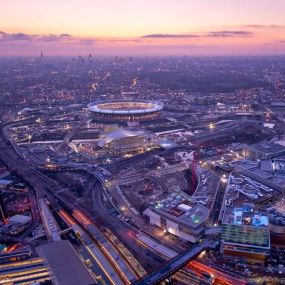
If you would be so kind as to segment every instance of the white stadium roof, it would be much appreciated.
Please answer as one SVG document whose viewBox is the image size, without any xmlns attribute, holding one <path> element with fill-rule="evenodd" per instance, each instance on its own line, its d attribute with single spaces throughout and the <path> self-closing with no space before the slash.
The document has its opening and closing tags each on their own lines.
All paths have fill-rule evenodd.
<svg viewBox="0 0 285 285">
<path fill-rule="evenodd" d="M 123 129 L 118 129 L 118 130 L 111 132 L 106 135 L 98 142 L 98 146 L 102 147 L 107 144 L 113 141 L 119 140 L 123 138 L 130 137 L 141 136 L 145 134 L 145 132 L 143 131 L 134 131 Z"/>
</svg>

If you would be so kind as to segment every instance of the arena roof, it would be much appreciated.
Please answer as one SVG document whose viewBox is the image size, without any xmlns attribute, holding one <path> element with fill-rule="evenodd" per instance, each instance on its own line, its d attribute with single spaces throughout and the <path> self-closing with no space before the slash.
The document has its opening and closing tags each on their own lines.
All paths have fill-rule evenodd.
<svg viewBox="0 0 285 285">
<path fill-rule="evenodd" d="M 119 140 L 123 138 L 139 136 L 141 136 L 145 134 L 143 131 L 135 131 L 124 129 L 118 129 L 118 130 L 111 132 L 107 134 L 98 142 L 98 146 L 102 147 L 107 144 L 113 141 Z"/>
</svg>

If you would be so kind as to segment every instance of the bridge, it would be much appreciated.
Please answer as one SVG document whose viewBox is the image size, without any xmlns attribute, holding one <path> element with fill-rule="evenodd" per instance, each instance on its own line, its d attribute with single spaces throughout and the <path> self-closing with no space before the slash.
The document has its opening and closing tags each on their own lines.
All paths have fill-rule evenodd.
<svg viewBox="0 0 285 285">
<path fill-rule="evenodd" d="M 60 235 L 60 231 L 59 227 L 50 210 L 45 203 L 46 202 L 42 199 L 39 199 L 39 206 L 40 212 L 42 219 L 44 227 L 47 237 L 49 241 L 60 241 L 61 239 Z"/>
<path fill-rule="evenodd" d="M 171 259 L 165 263 L 160 267 L 156 270 L 147 275 L 133 283 L 132 285 L 154 285 L 158 284 L 174 274 L 176 272 L 185 266 L 193 259 L 197 256 L 204 250 L 210 247 L 212 247 L 212 242 L 206 239 L 199 244 L 193 246 L 191 250 L 186 252 Z"/>
</svg>

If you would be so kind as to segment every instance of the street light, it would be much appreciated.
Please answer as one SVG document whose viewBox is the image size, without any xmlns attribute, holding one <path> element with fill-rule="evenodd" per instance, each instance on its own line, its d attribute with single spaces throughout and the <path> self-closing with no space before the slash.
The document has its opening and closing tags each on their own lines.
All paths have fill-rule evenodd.
<svg viewBox="0 0 285 285">
<path fill-rule="evenodd" d="M 28 139 L 29 145 L 31 142 L 32 135 L 30 134 L 28 135 Z"/>
<path fill-rule="evenodd" d="M 227 181 L 227 177 L 224 173 L 221 178 L 221 182 L 224 183 L 228 182 Z"/>
</svg>

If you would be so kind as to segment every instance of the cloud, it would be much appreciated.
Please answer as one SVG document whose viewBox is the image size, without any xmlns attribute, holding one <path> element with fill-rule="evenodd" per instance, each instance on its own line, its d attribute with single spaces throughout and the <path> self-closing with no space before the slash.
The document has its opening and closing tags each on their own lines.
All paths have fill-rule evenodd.
<svg viewBox="0 0 285 285">
<path fill-rule="evenodd" d="M 244 36 L 252 36 L 253 34 L 252 32 L 248 31 L 238 30 L 240 31 L 218 31 L 210 32 L 205 36 L 212 37 L 227 37 Z"/>
<path fill-rule="evenodd" d="M 25 41 L 31 41 L 44 42 L 63 41 L 72 38 L 72 36 L 68 34 L 54 35 L 56 34 L 40 35 L 35 34 L 15 33 L 7 33 L 3 31 L 0 31 L 0 41 L 8 42 Z"/>
<path fill-rule="evenodd" d="M 93 45 L 96 41 L 95 39 L 79 39 L 73 42 L 73 43 L 81 45 L 89 46 Z"/>
<path fill-rule="evenodd" d="M 56 53 L 55 50 L 59 53 L 70 53 L 71 50 L 82 51 L 90 52 L 91 49 L 95 48 L 96 39 L 90 38 L 86 38 L 74 37 L 70 34 L 64 33 L 56 35 L 57 34 L 42 34 L 44 35 L 36 34 L 10 33 L 0 31 L 0 54 L 29 54 L 33 52 L 37 53 L 40 49 L 48 53 L 49 52 Z"/>
<path fill-rule="evenodd" d="M 147 35 L 141 36 L 141 38 L 195 38 L 200 37 L 200 35 L 190 34 L 149 34 Z"/>
<path fill-rule="evenodd" d="M 251 36 L 254 34 L 253 32 L 240 30 L 236 31 L 228 31 L 225 30 L 221 31 L 217 31 L 209 32 L 205 34 L 150 34 L 142 36 L 140 37 L 143 38 L 152 38 L 156 39 L 167 38 L 198 38 L 217 37 L 232 37 Z"/>
<path fill-rule="evenodd" d="M 52 34 L 48 34 L 50 35 L 45 35 L 37 37 L 36 35 L 34 38 L 34 40 L 42 41 L 46 42 L 61 41 L 63 37 Z"/>
<path fill-rule="evenodd" d="M 21 33 L 9 33 L 11 34 L 1 31 L 0 34 L 0 40 L 3 41 L 30 41 L 34 38 L 32 36 L 27 34 Z"/>
<path fill-rule="evenodd" d="M 191 49 L 203 49 L 216 48 L 219 46 L 211 45 L 207 45 L 209 46 L 202 45 L 188 44 L 186 45 L 143 45 L 139 47 L 143 48 L 152 49 L 172 49 L 176 50 L 180 49 L 184 50 Z"/>
<path fill-rule="evenodd" d="M 135 43 L 138 43 L 142 41 L 141 38 L 132 38 L 130 39 L 112 39 L 108 40 L 108 42 L 115 43 L 133 43 L 131 42 Z"/>
<path fill-rule="evenodd" d="M 285 28 L 285 26 L 283 25 L 263 25 L 257 24 L 253 24 L 251 25 L 244 25 L 243 27 L 249 28 L 262 29 L 266 29 L 270 28 L 274 29 Z"/>
<path fill-rule="evenodd" d="M 73 37 L 69 34 L 64 33 L 59 36 L 59 37 L 64 38 L 62 37 L 68 38 Z"/>
</svg>

